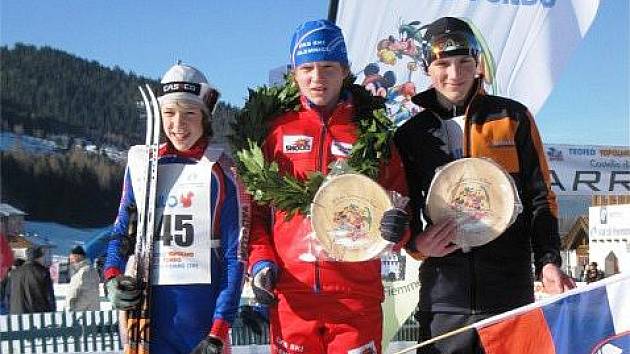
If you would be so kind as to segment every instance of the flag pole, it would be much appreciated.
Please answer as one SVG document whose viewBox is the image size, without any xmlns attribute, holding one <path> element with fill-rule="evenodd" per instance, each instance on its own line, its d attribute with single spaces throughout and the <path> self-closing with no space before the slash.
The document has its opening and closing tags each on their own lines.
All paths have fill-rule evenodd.
<svg viewBox="0 0 630 354">
<path fill-rule="evenodd" d="M 468 330 L 474 329 L 474 324 L 471 324 L 452 331 L 446 333 L 430 339 L 402 350 L 393 354 L 401 354 L 406 353 L 415 349 L 417 349 L 433 343 L 453 336 L 464 332 Z"/>
<path fill-rule="evenodd" d="M 328 11 L 328 20 L 334 23 L 336 22 L 338 9 L 339 4 L 339 0 L 330 0 Z"/>
</svg>

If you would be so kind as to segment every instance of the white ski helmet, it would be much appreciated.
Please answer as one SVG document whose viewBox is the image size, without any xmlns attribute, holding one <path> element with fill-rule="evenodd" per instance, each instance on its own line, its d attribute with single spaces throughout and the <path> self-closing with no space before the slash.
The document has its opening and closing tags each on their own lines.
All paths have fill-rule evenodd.
<svg viewBox="0 0 630 354">
<path fill-rule="evenodd" d="M 185 100 L 197 103 L 202 107 L 206 114 L 211 115 L 214 111 L 220 95 L 216 88 L 210 85 L 203 73 L 191 66 L 178 63 L 172 66 L 164 75 L 161 81 L 158 100 L 160 104 L 175 100 Z"/>
</svg>

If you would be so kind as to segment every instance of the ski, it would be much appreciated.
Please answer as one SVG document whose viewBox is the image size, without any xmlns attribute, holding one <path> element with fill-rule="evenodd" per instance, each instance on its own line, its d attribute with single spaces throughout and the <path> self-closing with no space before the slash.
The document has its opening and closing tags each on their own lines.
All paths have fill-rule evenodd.
<svg viewBox="0 0 630 354">
<path fill-rule="evenodd" d="M 160 136 L 161 116 L 157 99 L 148 84 L 144 87 L 138 86 L 140 91 L 146 112 L 147 124 L 145 139 L 145 148 L 143 178 L 145 183 L 144 194 L 138 196 L 140 200 L 137 200 L 138 208 L 138 225 L 135 252 L 135 267 L 132 275 L 137 281 L 137 285 L 141 290 L 140 304 L 134 309 L 126 312 L 127 321 L 126 328 L 128 341 L 124 348 L 124 354 L 148 354 L 150 350 L 149 344 L 150 340 L 150 314 L 152 263 L 155 231 L 155 222 L 159 140 Z"/>
</svg>

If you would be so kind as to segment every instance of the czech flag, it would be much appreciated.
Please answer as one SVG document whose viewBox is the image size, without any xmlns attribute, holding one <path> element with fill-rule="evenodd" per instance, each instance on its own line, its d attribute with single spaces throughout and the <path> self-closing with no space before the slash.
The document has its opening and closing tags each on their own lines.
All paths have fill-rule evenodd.
<svg viewBox="0 0 630 354">
<path fill-rule="evenodd" d="M 570 291 L 556 297 L 551 298 L 484 320 L 473 325 L 478 332 L 484 349 L 487 354 L 621 354 L 630 353 L 630 273 L 617 275 Z"/>
</svg>

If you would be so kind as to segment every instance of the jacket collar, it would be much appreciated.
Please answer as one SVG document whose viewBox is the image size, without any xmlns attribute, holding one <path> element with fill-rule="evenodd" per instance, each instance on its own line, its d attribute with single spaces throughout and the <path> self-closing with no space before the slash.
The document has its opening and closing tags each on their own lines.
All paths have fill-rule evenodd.
<svg viewBox="0 0 630 354">
<path fill-rule="evenodd" d="M 300 97 L 301 106 L 304 110 L 315 113 L 319 115 L 325 114 L 327 115 L 323 117 L 326 122 L 338 112 L 345 109 L 352 107 L 352 95 L 349 90 L 342 90 L 338 101 L 336 105 L 331 112 L 323 112 L 320 107 L 311 102 L 306 96 L 302 95 Z"/>
<path fill-rule="evenodd" d="M 76 270 L 78 270 L 84 267 L 89 266 L 88 260 L 86 259 L 80 260 L 82 261 L 77 262 L 73 265 Z"/>
<path fill-rule="evenodd" d="M 158 155 L 161 156 L 174 156 L 188 158 L 193 158 L 199 160 L 203 155 L 205 151 L 208 144 L 208 137 L 202 136 L 189 150 L 183 151 L 178 151 L 169 141 L 161 146 L 160 147 Z"/>
<path fill-rule="evenodd" d="M 412 97 L 412 102 L 423 108 L 431 111 L 435 113 L 440 117 L 444 118 L 448 118 L 465 114 L 473 99 L 481 95 L 485 95 L 485 91 L 482 84 L 484 78 L 477 78 L 471 88 L 470 92 L 463 105 L 446 108 L 440 104 L 437 97 L 438 93 L 436 89 L 433 87 L 418 94 Z"/>
</svg>

